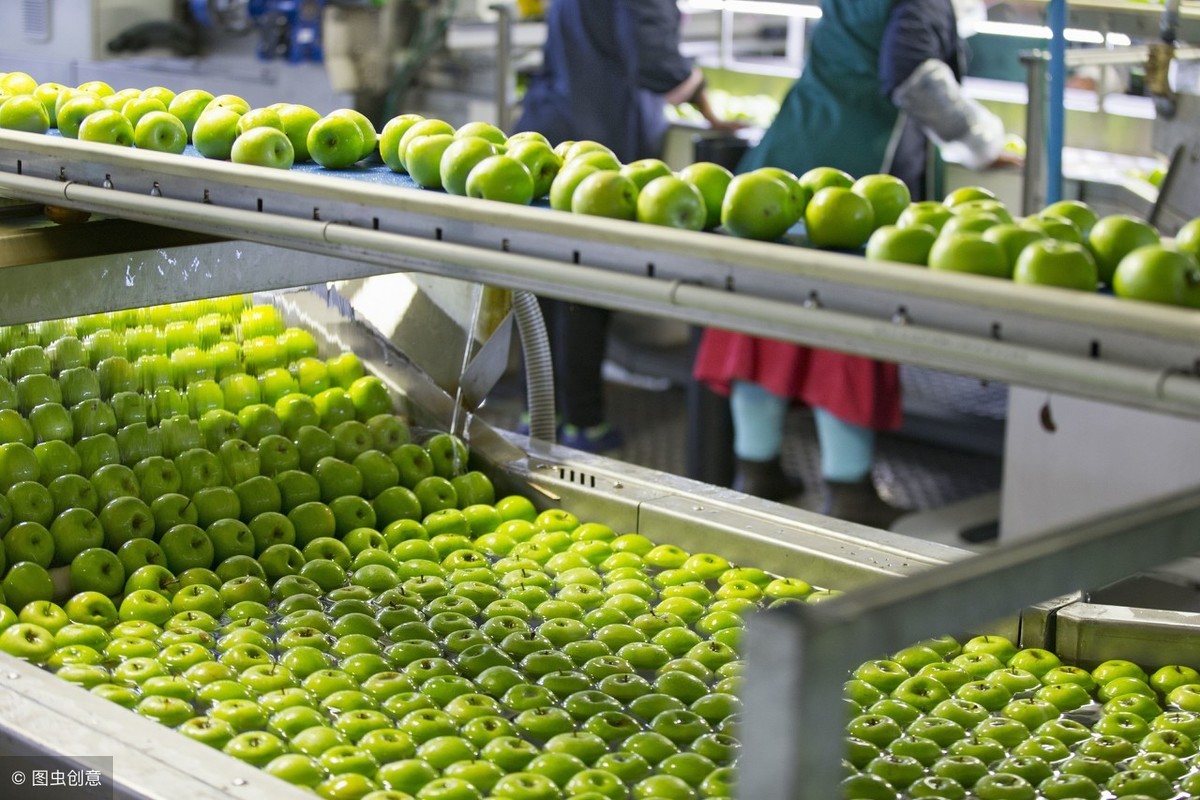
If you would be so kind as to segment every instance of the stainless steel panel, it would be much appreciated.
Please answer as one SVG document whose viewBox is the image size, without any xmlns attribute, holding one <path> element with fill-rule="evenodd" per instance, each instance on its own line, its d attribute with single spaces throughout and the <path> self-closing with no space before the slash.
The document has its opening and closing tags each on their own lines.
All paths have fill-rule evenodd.
<svg viewBox="0 0 1200 800">
<path fill-rule="evenodd" d="M 1200 614 L 1176 611 L 1136 608 L 1079 602 L 1058 611 L 1055 625 L 1056 651 L 1062 658 L 1089 668 L 1105 660 L 1117 658 L 1132 660 L 1149 669 L 1176 664 L 1195 665 L 1200 658 Z"/>
</svg>

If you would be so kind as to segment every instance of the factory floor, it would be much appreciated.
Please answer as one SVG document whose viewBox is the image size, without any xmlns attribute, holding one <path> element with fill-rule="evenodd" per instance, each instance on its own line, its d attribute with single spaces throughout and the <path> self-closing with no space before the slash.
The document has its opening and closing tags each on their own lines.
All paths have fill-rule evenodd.
<svg viewBox="0 0 1200 800">
<path fill-rule="evenodd" d="M 902 367 L 907 425 L 899 433 L 879 435 L 873 479 L 883 499 L 910 513 L 896 522 L 892 530 L 973 550 L 991 547 L 995 537 L 995 516 L 1002 472 L 1002 448 L 1005 389 L 942 373 Z M 662 348 L 624 340 L 619 335 L 611 339 L 604 372 L 606 399 L 610 422 L 621 430 L 624 443 L 606 456 L 675 475 L 688 475 L 688 437 L 693 434 L 688 418 L 688 349 L 678 341 Z M 807 491 L 793 502 L 812 511 L 819 509 L 819 451 L 811 411 L 796 406 L 786 418 L 782 460 L 786 472 L 803 480 Z M 480 414 L 494 426 L 514 430 L 524 409 L 523 378 L 518 368 L 505 376 L 492 392 Z"/>
</svg>

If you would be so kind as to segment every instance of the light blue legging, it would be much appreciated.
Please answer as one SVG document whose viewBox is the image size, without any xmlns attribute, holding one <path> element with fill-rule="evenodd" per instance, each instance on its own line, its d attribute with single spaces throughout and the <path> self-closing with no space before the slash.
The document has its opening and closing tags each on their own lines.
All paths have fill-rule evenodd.
<svg viewBox="0 0 1200 800">
<path fill-rule="evenodd" d="M 732 386 L 730 401 L 734 430 L 734 451 L 737 458 L 750 461 L 768 461 L 778 456 L 782 448 L 783 425 L 789 401 L 772 393 L 755 383 L 746 381 L 735 381 Z M 874 457 L 875 434 L 873 430 L 841 420 L 822 408 L 813 408 L 820 448 L 822 477 L 828 481 L 855 482 L 864 479 L 870 471 Z"/>
</svg>

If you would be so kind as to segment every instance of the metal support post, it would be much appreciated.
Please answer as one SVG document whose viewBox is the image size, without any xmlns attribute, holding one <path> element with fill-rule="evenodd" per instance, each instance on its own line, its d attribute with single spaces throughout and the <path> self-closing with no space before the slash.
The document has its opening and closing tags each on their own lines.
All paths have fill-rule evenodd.
<svg viewBox="0 0 1200 800">
<path fill-rule="evenodd" d="M 1027 96 L 1025 137 L 1026 155 L 1023 167 L 1022 215 L 1036 214 L 1045 204 L 1046 145 L 1045 138 L 1046 126 L 1045 55 L 1041 50 L 1021 54 L 1021 61 L 1026 70 Z"/>
<path fill-rule="evenodd" d="M 512 103 L 515 93 L 513 69 L 513 28 L 514 10 L 512 4 L 507 2 L 499 2 L 488 7 L 496 13 L 497 50 L 496 71 L 496 124 L 501 130 L 508 132 L 512 123 Z"/>
<path fill-rule="evenodd" d="M 1065 135 L 1065 109 L 1064 105 L 1066 70 L 1066 48 L 1065 31 L 1067 16 L 1067 0 L 1050 0 L 1048 11 L 1048 21 L 1051 31 L 1049 77 L 1048 140 L 1046 144 L 1046 203 L 1054 203 L 1062 198 L 1062 154 Z"/>
</svg>

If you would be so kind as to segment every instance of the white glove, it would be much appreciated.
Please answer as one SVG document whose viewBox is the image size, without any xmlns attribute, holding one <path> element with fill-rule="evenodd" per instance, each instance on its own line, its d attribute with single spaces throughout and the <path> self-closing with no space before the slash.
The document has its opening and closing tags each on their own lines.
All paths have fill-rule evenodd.
<svg viewBox="0 0 1200 800">
<path fill-rule="evenodd" d="M 993 163 L 1001 153 L 1006 135 L 1001 120 L 977 102 L 965 96 L 949 65 L 940 60 L 930 59 L 921 64 L 892 94 L 892 102 L 917 123 L 938 146 L 945 160 L 975 170 L 981 169 Z"/>
</svg>

